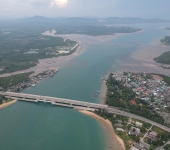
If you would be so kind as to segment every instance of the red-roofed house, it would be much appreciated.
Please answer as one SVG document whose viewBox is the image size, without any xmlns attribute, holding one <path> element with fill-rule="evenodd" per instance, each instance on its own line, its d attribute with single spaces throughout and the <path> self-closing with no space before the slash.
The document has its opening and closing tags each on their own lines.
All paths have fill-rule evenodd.
<svg viewBox="0 0 170 150">
<path fill-rule="evenodd" d="M 136 105 L 136 101 L 134 100 L 129 101 L 132 103 L 130 104 Z"/>
</svg>

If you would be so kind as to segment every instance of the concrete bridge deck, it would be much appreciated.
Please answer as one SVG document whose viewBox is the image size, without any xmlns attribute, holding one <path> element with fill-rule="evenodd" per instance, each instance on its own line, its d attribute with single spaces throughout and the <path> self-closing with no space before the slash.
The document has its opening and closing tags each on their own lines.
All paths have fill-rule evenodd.
<svg viewBox="0 0 170 150">
<path fill-rule="evenodd" d="M 68 99 L 58 98 L 46 96 L 35 95 L 29 94 L 18 93 L 10 92 L 0 92 L 0 95 L 3 95 L 10 98 L 24 101 L 33 102 L 43 102 L 48 103 L 48 102 L 54 105 L 56 105 L 66 107 L 70 107 L 76 109 L 94 110 L 97 109 L 104 109 L 109 113 L 111 113 L 128 117 L 136 119 L 149 123 L 162 129 L 166 131 L 170 132 L 170 128 L 167 127 L 157 123 L 145 118 L 123 111 L 120 110 L 112 107 L 108 107 L 107 105 L 98 104 L 87 102 L 72 100 Z"/>
<path fill-rule="evenodd" d="M 88 102 L 72 100 L 70 99 L 58 98 L 54 97 L 44 96 L 29 94 L 20 93 L 8 92 L 0 92 L 0 95 L 3 95 L 7 97 L 19 100 L 27 101 L 32 102 L 46 102 L 44 103 L 48 102 L 52 103 L 54 105 L 58 105 L 68 107 L 84 107 L 98 109 L 105 109 L 109 107 L 106 105 L 92 103 Z"/>
</svg>

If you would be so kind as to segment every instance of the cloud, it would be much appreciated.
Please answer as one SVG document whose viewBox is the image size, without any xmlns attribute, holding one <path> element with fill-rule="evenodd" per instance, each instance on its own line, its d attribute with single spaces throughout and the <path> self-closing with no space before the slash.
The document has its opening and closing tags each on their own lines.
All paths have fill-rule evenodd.
<svg viewBox="0 0 170 150">
<path fill-rule="evenodd" d="M 52 0 L 50 4 L 50 7 L 56 6 L 59 7 L 65 7 L 67 5 L 68 1 L 69 0 Z"/>
<path fill-rule="evenodd" d="M 2 8 L 4 9 L 0 9 L 0 11 L 11 11 L 11 9 L 9 8 Z"/>
</svg>

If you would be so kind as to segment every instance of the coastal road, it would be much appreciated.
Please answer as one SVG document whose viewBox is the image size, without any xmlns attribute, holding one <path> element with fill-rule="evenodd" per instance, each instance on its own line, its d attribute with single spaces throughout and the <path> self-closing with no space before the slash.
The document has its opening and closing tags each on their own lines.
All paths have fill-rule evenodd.
<svg viewBox="0 0 170 150">
<path fill-rule="evenodd" d="M 146 122 L 154 126 L 156 126 L 166 131 L 170 132 L 170 128 L 167 127 L 162 125 L 150 120 L 136 115 L 126 112 L 112 108 L 107 108 L 108 113 L 110 113 L 124 116 L 136 119 Z"/>
</svg>

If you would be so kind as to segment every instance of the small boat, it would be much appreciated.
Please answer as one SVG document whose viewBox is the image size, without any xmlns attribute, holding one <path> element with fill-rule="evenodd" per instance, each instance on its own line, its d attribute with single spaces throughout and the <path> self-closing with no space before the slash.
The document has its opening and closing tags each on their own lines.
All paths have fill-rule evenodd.
<svg viewBox="0 0 170 150">
<path fill-rule="evenodd" d="M 33 84 L 30 86 L 34 87 L 37 85 Z"/>
</svg>

